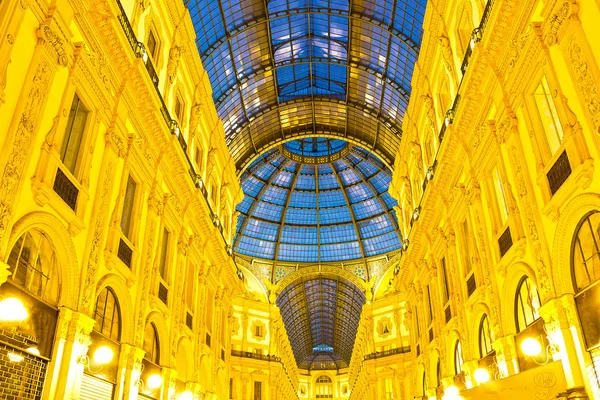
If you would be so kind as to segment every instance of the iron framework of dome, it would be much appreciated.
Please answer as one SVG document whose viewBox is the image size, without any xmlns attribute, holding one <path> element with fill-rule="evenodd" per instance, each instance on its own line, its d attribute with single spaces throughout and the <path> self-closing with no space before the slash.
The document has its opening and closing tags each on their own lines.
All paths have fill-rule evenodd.
<svg viewBox="0 0 600 400">
<path fill-rule="evenodd" d="M 401 238 L 393 208 L 398 203 L 387 193 L 391 178 L 391 172 L 382 162 L 362 148 L 335 140 L 315 138 L 292 142 L 280 148 L 271 150 L 251 165 L 242 176 L 242 187 L 246 196 L 237 208 L 240 213 L 233 248 L 236 253 L 267 260 L 313 263 L 345 261 L 371 257 L 399 249 L 401 245 Z M 303 163 L 294 161 L 293 156 L 302 159 Z"/>
<path fill-rule="evenodd" d="M 186 0 L 196 32 L 197 47 L 212 86 L 214 101 L 225 128 L 227 143 L 240 173 L 256 158 L 272 147 L 299 136 L 332 135 L 354 143 L 376 154 L 391 166 L 400 142 L 402 119 L 409 99 L 411 78 L 420 45 L 426 0 L 238 0 Z"/>
</svg>

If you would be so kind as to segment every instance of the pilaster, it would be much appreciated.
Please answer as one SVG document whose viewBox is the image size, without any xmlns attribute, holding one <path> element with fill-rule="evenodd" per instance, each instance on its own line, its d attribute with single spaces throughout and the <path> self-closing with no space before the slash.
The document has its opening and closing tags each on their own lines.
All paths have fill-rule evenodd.
<svg viewBox="0 0 600 400">
<path fill-rule="evenodd" d="M 12 274 L 9 271 L 10 266 L 6 263 L 2 261 L 0 261 L 0 286 L 7 281 L 8 277 Z"/>
<path fill-rule="evenodd" d="M 472 388 L 476 386 L 477 386 L 477 382 L 475 381 L 474 376 L 475 371 L 479 368 L 479 360 L 475 359 L 475 360 L 468 361 L 463 363 L 462 369 L 465 373 L 465 383 L 467 387 L 468 388 Z"/>
<path fill-rule="evenodd" d="M 142 361 L 145 354 L 145 351 L 129 344 L 121 344 L 121 353 L 125 355 L 125 363 L 123 372 L 124 374 L 123 399 L 127 399 L 134 400 L 138 398 L 138 394 L 141 388 L 140 386 L 142 369 Z"/>
<path fill-rule="evenodd" d="M 47 384 L 44 390 L 43 398 L 58 399 L 78 399 L 82 377 L 86 366 L 83 360 L 87 353 L 90 342 L 90 334 L 95 323 L 94 319 L 80 312 L 74 311 L 66 307 L 61 307 L 59 312 L 55 345 L 53 349 L 52 360 L 46 379 Z"/>
<path fill-rule="evenodd" d="M 548 334 L 548 339 L 551 345 L 557 346 L 557 352 L 551 355 L 553 359 L 561 361 L 565 375 L 568 390 L 572 392 L 573 398 L 588 399 L 584 386 L 590 389 L 588 380 L 584 379 L 583 368 L 583 356 L 580 344 L 581 343 L 578 332 L 579 326 L 577 319 L 577 312 L 573 296 L 572 294 L 566 294 L 560 297 L 550 300 L 540 307 L 540 314 L 545 322 L 545 328 Z"/>
<path fill-rule="evenodd" d="M 516 343 L 515 340 L 515 335 L 510 334 L 498 339 L 497 339 L 491 344 L 496 353 L 496 360 L 498 368 L 498 371 L 503 378 L 515 374 L 519 372 Z"/>
</svg>

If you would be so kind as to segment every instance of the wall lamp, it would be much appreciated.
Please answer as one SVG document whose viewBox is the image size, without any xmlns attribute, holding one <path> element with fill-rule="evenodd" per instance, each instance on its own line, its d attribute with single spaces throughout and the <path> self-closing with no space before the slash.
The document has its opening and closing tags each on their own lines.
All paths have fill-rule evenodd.
<svg viewBox="0 0 600 400">
<path fill-rule="evenodd" d="M 452 385 L 447 387 L 444 391 L 443 400 L 459 400 L 464 399 L 460 396 L 460 392 L 459 390 L 456 386 Z"/>
<path fill-rule="evenodd" d="M 453 123 L 455 116 L 454 110 L 453 109 L 449 109 L 446 113 L 445 119 L 444 120 L 445 126 L 447 126 Z"/>
<path fill-rule="evenodd" d="M 92 374 L 99 373 L 105 365 L 111 362 L 114 356 L 113 350 L 109 346 L 103 345 L 97 348 L 94 352 L 92 356 L 94 363 L 99 364 L 99 370 L 93 371 L 90 365 L 90 359 L 87 354 L 83 354 L 78 358 L 77 362 L 84 365 Z"/>
<path fill-rule="evenodd" d="M 552 355 L 558 352 L 560 350 L 556 344 L 548 344 L 545 349 L 545 360 L 542 362 L 538 361 L 536 357 L 540 355 L 544 349 L 542 345 L 538 339 L 532 337 L 528 337 L 521 342 L 521 350 L 526 357 L 532 359 L 539 365 L 546 365 L 550 360 Z"/>
<path fill-rule="evenodd" d="M 418 220 L 420 215 L 421 207 L 419 206 L 420 207 L 416 207 L 413 212 L 413 221 L 417 221 Z"/>
<path fill-rule="evenodd" d="M 29 314 L 22 301 L 14 297 L 10 297 L 4 299 L 0 301 L 0 323 L 16 323 L 25 321 L 29 316 Z"/>
<path fill-rule="evenodd" d="M 172 396 L 171 399 L 172 400 L 192 400 L 194 399 L 194 395 L 193 394 L 190 390 L 187 390 L 181 393 L 182 394 Z"/>
</svg>

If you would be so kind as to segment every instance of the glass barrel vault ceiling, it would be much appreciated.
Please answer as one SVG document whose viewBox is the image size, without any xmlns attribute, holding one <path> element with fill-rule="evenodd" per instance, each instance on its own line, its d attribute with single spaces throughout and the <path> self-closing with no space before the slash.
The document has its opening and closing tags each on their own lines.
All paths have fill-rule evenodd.
<svg viewBox="0 0 600 400">
<path fill-rule="evenodd" d="M 226 140 L 239 171 L 274 144 L 298 135 L 332 135 L 347 139 L 375 153 L 391 166 L 400 141 L 402 117 L 408 102 L 411 78 L 421 40 L 426 0 L 186 0 L 197 35 L 197 47 L 211 82 L 214 101 L 226 132 Z"/>
<path fill-rule="evenodd" d="M 278 261 L 303 262 L 336 262 L 374 256 L 401 248 L 401 239 L 393 207 L 398 203 L 387 193 L 391 178 L 391 171 L 376 157 L 359 147 L 335 140 L 314 138 L 294 141 L 283 146 L 292 153 L 292 157 L 300 151 L 304 157 L 313 156 L 317 159 L 329 156 L 329 163 L 311 164 L 297 162 L 285 156 L 280 148 L 269 151 L 251 165 L 241 177 L 245 198 L 238 206 L 239 216 L 234 243 L 234 252 L 248 256 Z M 336 154 L 344 156 L 334 161 Z"/>
<path fill-rule="evenodd" d="M 299 367 L 303 369 L 340 369 L 348 366 L 349 364 L 363 306 L 365 302 L 365 295 L 352 283 L 342 278 L 325 277 L 309 279 L 300 279 L 285 288 L 278 297 L 276 302 L 281 311 L 282 318 L 291 343 L 296 361 Z"/>
</svg>

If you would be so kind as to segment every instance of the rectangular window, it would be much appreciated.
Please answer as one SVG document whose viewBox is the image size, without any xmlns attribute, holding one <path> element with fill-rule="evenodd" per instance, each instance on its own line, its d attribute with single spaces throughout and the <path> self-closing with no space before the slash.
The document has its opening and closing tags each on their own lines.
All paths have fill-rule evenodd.
<svg viewBox="0 0 600 400">
<path fill-rule="evenodd" d="M 263 335 L 263 328 L 264 327 L 256 325 L 258 326 L 255 326 L 255 336 L 260 337 L 264 336 Z"/>
<path fill-rule="evenodd" d="M 447 271 L 445 257 L 441 259 L 441 267 L 442 271 L 441 278 L 443 280 L 442 284 L 443 304 L 444 305 L 449 301 L 450 295 Z"/>
<path fill-rule="evenodd" d="M 385 389 L 386 399 L 393 399 L 393 383 L 392 378 L 385 378 Z"/>
<path fill-rule="evenodd" d="M 159 272 L 161 277 L 166 281 L 167 273 L 168 248 L 169 244 L 169 231 L 164 227 L 161 245 L 160 256 Z"/>
<path fill-rule="evenodd" d="M 89 112 L 82 102 L 77 94 L 74 94 L 73 102 L 72 102 L 68 118 L 60 153 L 62 162 L 69 171 L 74 174 L 77 163 L 80 148 L 87 119 Z"/>
<path fill-rule="evenodd" d="M 146 46 L 149 54 L 153 60 L 156 60 L 157 53 L 158 47 L 158 43 L 154 34 L 152 30 L 149 30 Z"/>
<path fill-rule="evenodd" d="M 262 400 L 262 382 L 256 381 L 254 383 L 254 400 Z"/>
<path fill-rule="evenodd" d="M 471 265 L 471 251 L 470 244 L 471 240 L 470 239 L 468 223 L 467 219 L 465 219 L 462 225 L 462 233 L 464 244 L 463 253 L 464 269 L 464 273 L 465 277 L 470 273 L 472 268 Z"/>
<path fill-rule="evenodd" d="M 129 174 L 125 194 L 121 218 L 121 228 L 122 232 L 128 239 L 132 240 L 132 223 L 134 204 L 136 189 L 137 185 L 133 178 Z"/>
<path fill-rule="evenodd" d="M 198 171 L 199 172 L 202 167 L 202 154 L 201 149 L 199 145 L 196 145 L 195 152 L 195 160 Z"/>
<path fill-rule="evenodd" d="M 234 383 L 233 378 L 230 378 L 229 395 L 229 399 L 233 399 L 234 385 Z"/>
<path fill-rule="evenodd" d="M 195 275 L 195 269 L 194 265 L 190 262 L 187 267 L 186 290 L 185 294 L 186 296 L 186 303 L 189 310 L 193 310 L 193 297 L 194 293 L 193 291 L 194 287 Z"/>
<path fill-rule="evenodd" d="M 551 154 L 554 155 L 559 148 L 563 140 L 564 134 L 558 115 L 552 94 L 547 80 L 545 76 L 543 76 L 539 85 L 534 93 L 534 97 Z"/>
<path fill-rule="evenodd" d="M 175 96 L 175 114 L 180 124 L 183 122 L 184 114 L 184 107 L 182 102 L 179 96 Z"/>
<path fill-rule="evenodd" d="M 497 166 L 495 166 L 492 171 L 492 179 L 493 177 L 494 188 L 498 204 L 500 215 L 501 224 L 504 225 L 508 219 L 508 208 L 506 200 L 504 185 L 499 170 Z"/>
<path fill-rule="evenodd" d="M 205 323 L 208 330 L 212 332 L 213 309 L 214 293 L 212 290 L 208 289 L 207 292 L 206 308 L 205 319 Z"/>
<path fill-rule="evenodd" d="M 426 288 L 427 295 L 428 309 L 428 325 L 431 325 L 433 318 L 432 304 L 431 295 L 430 286 L 429 284 Z"/>
</svg>

